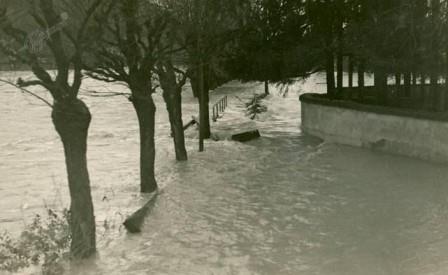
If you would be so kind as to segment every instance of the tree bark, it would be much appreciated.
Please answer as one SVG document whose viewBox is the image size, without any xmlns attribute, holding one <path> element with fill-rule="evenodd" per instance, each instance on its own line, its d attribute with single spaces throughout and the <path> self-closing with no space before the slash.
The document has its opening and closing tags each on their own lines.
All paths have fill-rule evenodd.
<svg viewBox="0 0 448 275">
<path fill-rule="evenodd" d="M 333 99 L 336 97 L 335 94 L 335 78 L 334 71 L 335 73 L 334 62 L 334 53 L 332 45 L 333 43 L 333 30 L 332 19 L 328 17 L 325 22 L 325 31 L 324 35 L 326 51 L 326 74 L 327 90 L 327 94 L 329 98 Z"/>
<path fill-rule="evenodd" d="M 439 96 L 438 91 L 438 82 L 437 75 L 434 69 L 433 68 L 430 77 L 430 96 L 429 94 L 430 100 L 430 109 L 435 110 L 436 110 L 437 103 L 439 99 L 438 96 Z"/>
<path fill-rule="evenodd" d="M 406 72 L 404 75 L 404 96 L 406 97 L 410 97 L 411 93 L 412 77 L 410 72 Z"/>
<path fill-rule="evenodd" d="M 340 13 L 338 17 L 337 30 L 337 82 L 337 91 L 338 89 L 337 97 L 342 98 L 343 96 L 343 83 L 344 57 L 343 53 L 344 49 L 343 40 L 343 23 L 344 19 Z M 343 7 L 338 7 L 341 8 Z"/>
<path fill-rule="evenodd" d="M 338 49 L 337 56 L 337 96 L 338 98 L 342 98 L 343 94 L 343 59 L 342 50 L 340 49 Z"/>
<path fill-rule="evenodd" d="M 182 101 L 181 88 L 174 86 L 177 84 L 174 84 L 167 87 L 162 85 L 163 92 L 163 96 L 166 106 L 168 112 L 171 129 L 172 137 L 173 137 L 176 160 L 180 161 L 184 161 L 188 160 L 187 151 L 186 151 L 182 117 Z"/>
<path fill-rule="evenodd" d="M 358 64 L 358 73 L 357 71 L 358 77 L 358 86 L 359 100 L 361 100 L 361 102 L 364 98 L 364 91 L 365 81 L 364 76 L 365 68 L 364 61 L 362 60 L 360 60 Z"/>
<path fill-rule="evenodd" d="M 266 96 L 270 94 L 269 89 L 269 81 L 265 80 L 267 81 L 264 81 L 264 88 L 265 94 Z"/>
<path fill-rule="evenodd" d="M 184 78 L 178 82 L 174 66 L 172 64 L 170 60 L 159 67 L 159 80 L 163 93 L 162 93 L 166 106 L 168 112 L 171 129 L 171 135 L 173 138 L 176 160 L 180 161 L 184 161 L 188 160 L 187 152 L 185 146 L 185 140 L 183 123 L 182 118 L 182 87 L 185 83 L 186 79 Z"/>
<path fill-rule="evenodd" d="M 155 143 L 154 139 L 155 131 L 155 117 L 156 107 L 151 95 L 138 97 L 136 96 L 131 97 L 130 99 L 135 109 L 139 123 L 140 137 L 140 177 L 141 193 L 150 193 L 158 189 L 154 171 L 155 163 Z"/>
<path fill-rule="evenodd" d="M 428 105 L 428 96 L 426 86 L 426 75 L 422 73 L 420 76 L 420 96 L 421 108 L 424 109 L 429 108 Z"/>
<path fill-rule="evenodd" d="M 76 259 L 82 259 L 87 258 L 96 252 L 96 241 L 94 209 L 92 201 L 86 154 L 87 150 L 87 141 L 88 131 L 91 119 L 91 115 L 86 105 L 80 99 L 75 99 L 65 102 L 61 102 L 55 101 L 54 107 L 52 113 L 52 121 L 61 139 L 64 149 L 69 188 L 71 200 L 69 222 L 71 234 L 71 242 L 70 251 L 72 256 Z"/>
<path fill-rule="evenodd" d="M 197 76 L 198 75 L 197 71 L 192 72 L 190 78 L 191 84 L 193 91 L 194 96 L 198 99 L 199 108 L 203 113 L 203 120 L 199 126 L 203 131 L 203 138 L 206 139 L 210 138 L 211 134 L 210 126 L 209 107 L 209 95 L 208 74 L 206 68 L 204 68 L 202 85 L 203 89 L 202 94 L 199 86 L 199 82 Z M 201 94 L 205 95 L 204 96 L 204 100 L 201 102 Z"/>
<path fill-rule="evenodd" d="M 327 94 L 328 94 L 330 98 L 335 98 L 335 86 L 334 67 L 334 56 L 331 50 L 327 50 L 326 65 L 326 72 L 327 90 Z"/>
<path fill-rule="evenodd" d="M 401 84 L 401 74 L 399 73 L 395 73 L 395 82 L 397 90 L 398 91 L 399 91 Z"/>
<path fill-rule="evenodd" d="M 439 59 L 439 53 L 440 39 L 436 31 L 433 31 L 432 37 L 431 61 L 430 84 L 430 92 L 432 109 L 437 110 L 440 99 L 441 94 L 439 93 L 438 84 L 438 80 L 440 68 Z M 436 29 L 436 26 L 440 24 L 440 0 L 431 0 L 431 12 L 432 10 L 431 19 L 431 23 L 435 30 Z"/>
<path fill-rule="evenodd" d="M 447 103 L 448 85 L 448 48 L 447 46 L 445 53 L 445 85 L 444 89 L 443 86 L 441 90 L 442 111 L 445 111 L 447 108 Z"/>
<path fill-rule="evenodd" d="M 353 88 L 353 76 L 354 68 L 353 57 L 350 55 L 348 58 L 349 62 L 348 63 L 348 84 L 349 88 Z"/>
<path fill-rule="evenodd" d="M 387 74 L 381 69 L 377 69 L 374 74 L 374 83 L 378 101 L 379 104 L 386 105 L 388 100 L 387 81 Z"/>
</svg>

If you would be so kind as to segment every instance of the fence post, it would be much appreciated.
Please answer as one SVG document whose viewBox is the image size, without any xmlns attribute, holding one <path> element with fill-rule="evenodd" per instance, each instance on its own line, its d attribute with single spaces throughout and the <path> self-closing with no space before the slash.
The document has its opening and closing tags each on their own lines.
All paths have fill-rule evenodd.
<svg viewBox="0 0 448 275">
<path fill-rule="evenodd" d="M 213 105 L 213 113 L 212 117 L 213 121 L 217 121 L 217 120 L 219 117 L 220 112 L 222 113 L 224 112 L 226 108 L 228 103 L 227 104 L 228 99 L 227 96 L 225 96 L 218 101 L 218 102 Z"/>
</svg>

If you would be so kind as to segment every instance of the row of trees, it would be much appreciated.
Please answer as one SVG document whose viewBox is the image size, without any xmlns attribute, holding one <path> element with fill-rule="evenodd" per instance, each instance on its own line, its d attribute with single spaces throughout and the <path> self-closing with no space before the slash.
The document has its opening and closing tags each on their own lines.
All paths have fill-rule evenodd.
<svg viewBox="0 0 448 275">
<path fill-rule="evenodd" d="M 356 65 L 359 77 L 358 86 L 364 87 L 364 72 L 368 71 L 374 73 L 376 101 L 381 104 L 387 104 L 393 90 L 400 96 L 410 96 L 415 93 L 415 84 L 426 84 L 428 78 L 431 85 L 429 89 L 422 89 L 421 100 L 425 101 L 428 108 L 439 110 L 444 110 L 445 106 L 444 97 L 446 91 L 438 86 L 442 78 L 447 78 L 448 50 L 446 46 L 448 39 L 448 1 L 440 0 L 335 0 L 333 1 L 308 1 L 307 12 L 310 17 L 310 27 L 321 36 L 326 48 L 327 61 L 326 68 L 327 74 L 328 94 L 332 97 L 343 97 L 343 61 L 345 55 L 349 60 L 348 70 L 350 74 Z M 387 77 L 395 77 L 395 89 L 388 88 Z M 334 60 L 336 60 L 336 79 L 334 79 Z M 362 90 L 358 90 L 359 96 L 362 100 Z"/>
<path fill-rule="evenodd" d="M 447 23 L 447 1 L 439 0 L 424 1 L 420 0 L 230 0 L 224 1 L 206 0 L 2 0 L 0 7 L 0 51 L 14 62 L 27 65 L 36 77 L 31 80 L 18 79 L 17 86 L 22 89 L 37 85 L 43 87 L 53 97 L 52 112 L 53 123 L 63 143 L 71 198 L 70 221 L 72 236 L 71 252 L 75 258 L 86 258 L 95 252 L 95 223 L 86 158 L 87 138 L 91 117 L 88 107 L 78 98 L 84 75 L 107 83 L 116 82 L 125 84 L 130 94 L 129 99 L 136 111 L 140 132 L 140 192 L 150 193 L 158 189 L 154 172 L 155 150 L 155 105 L 151 95 L 161 88 L 169 116 L 176 158 L 180 162 L 188 159 L 183 130 L 182 113 L 182 88 L 189 80 L 199 105 L 200 115 L 199 149 L 204 150 L 204 139 L 210 137 L 209 91 L 229 80 L 264 81 L 267 94 L 270 82 L 288 83 L 298 77 L 305 77 L 319 70 L 327 71 L 327 92 L 332 99 L 343 95 L 343 56 L 349 56 L 349 71 L 358 70 L 358 86 L 364 87 L 364 72 L 374 72 L 380 103 L 387 100 L 387 75 L 395 75 L 400 85 L 404 74 L 405 94 L 409 93 L 410 86 L 429 77 L 435 92 L 438 79 L 447 69 L 446 27 Z M 52 59 L 55 65 L 52 69 L 44 65 L 43 59 Z M 44 30 L 40 36 L 33 35 L 37 30 Z M 40 42 L 42 49 L 30 46 Z M 438 94 L 437 101 L 444 93 Z"/>
<path fill-rule="evenodd" d="M 87 258 L 96 251 L 94 210 L 92 201 L 86 155 L 88 131 L 91 119 L 90 111 L 84 102 L 78 98 L 83 79 L 87 76 L 107 83 L 118 82 L 125 84 L 131 95 L 129 99 L 136 111 L 140 132 L 140 189 L 144 194 L 157 190 L 157 182 L 154 174 L 155 146 L 154 140 L 156 107 L 152 95 L 158 87 L 162 89 L 173 137 L 176 158 L 179 162 L 187 160 L 182 118 L 181 99 L 182 88 L 189 77 L 195 95 L 200 102 L 200 149 L 203 150 L 203 139 L 210 136 L 208 109 L 208 92 L 224 81 L 217 68 L 227 43 L 238 31 L 244 1 L 219 2 L 208 0 L 153 1 L 149 0 L 83 0 L 74 2 L 67 0 L 3 0 L 0 6 L 0 26 L 1 32 L 0 47 L 2 54 L 14 63 L 26 64 L 35 76 L 32 80 L 19 78 L 16 84 L 5 81 L 41 99 L 36 93 L 26 90 L 32 86 L 41 86 L 52 96 L 53 103 L 46 102 L 52 109 L 52 121 L 64 147 L 71 202 L 70 208 L 71 252 L 74 258 Z M 44 61 L 53 60 L 54 67 L 48 67 Z M 179 63 L 179 58 L 185 62 Z"/>
</svg>

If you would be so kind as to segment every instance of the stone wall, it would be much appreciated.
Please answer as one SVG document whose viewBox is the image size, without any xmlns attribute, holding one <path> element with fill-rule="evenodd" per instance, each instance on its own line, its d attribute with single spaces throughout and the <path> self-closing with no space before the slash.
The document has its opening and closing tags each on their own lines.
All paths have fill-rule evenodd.
<svg viewBox="0 0 448 275">
<path fill-rule="evenodd" d="M 448 120 L 445 114 L 428 113 L 394 109 L 378 106 L 368 106 L 352 102 L 331 101 L 318 95 L 308 94 L 301 96 L 302 112 L 302 128 L 305 133 L 324 139 L 325 141 L 361 147 L 370 148 L 376 150 L 438 162 L 448 162 Z"/>
</svg>

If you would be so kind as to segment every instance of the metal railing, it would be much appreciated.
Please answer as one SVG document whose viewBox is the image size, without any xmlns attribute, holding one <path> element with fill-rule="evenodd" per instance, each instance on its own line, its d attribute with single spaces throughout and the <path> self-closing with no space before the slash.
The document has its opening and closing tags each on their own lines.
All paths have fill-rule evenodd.
<svg viewBox="0 0 448 275">
<path fill-rule="evenodd" d="M 227 100 L 227 96 L 225 96 L 218 101 L 218 102 L 213 105 L 213 113 L 212 118 L 215 123 L 219 117 L 219 114 L 224 112 L 227 106 L 228 101 Z"/>
</svg>

